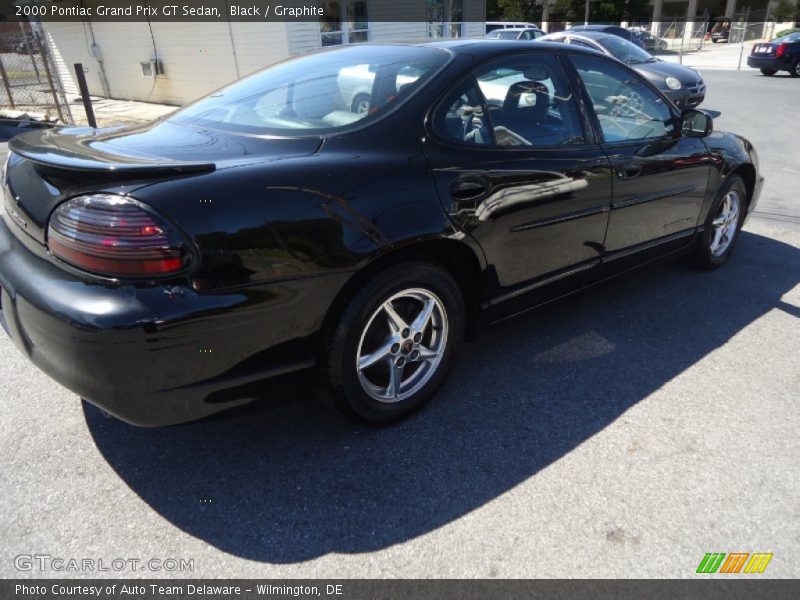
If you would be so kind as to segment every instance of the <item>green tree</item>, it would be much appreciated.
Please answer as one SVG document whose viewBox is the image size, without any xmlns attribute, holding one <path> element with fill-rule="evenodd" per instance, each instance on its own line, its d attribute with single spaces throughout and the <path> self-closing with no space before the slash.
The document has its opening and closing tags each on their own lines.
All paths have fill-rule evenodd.
<svg viewBox="0 0 800 600">
<path fill-rule="evenodd" d="M 541 19 L 542 11 L 542 0 L 487 0 L 487 20 L 495 20 L 536 22 Z"/>
<path fill-rule="evenodd" d="M 591 2 L 589 18 L 589 22 L 614 22 L 629 21 L 641 19 L 649 19 L 652 9 L 649 0 L 600 0 Z M 562 20 L 574 22 L 583 22 L 585 17 L 586 0 L 556 0 L 551 14 L 556 15 Z"/>
<path fill-rule="evenodd" d="M 773 12 L 772 16 L 776 22 L 780 23 L 797 21 L 800 17 L 800 3 L 794 5 L 787 0 L 780 0 L 780 1 Z"/>
</svg>

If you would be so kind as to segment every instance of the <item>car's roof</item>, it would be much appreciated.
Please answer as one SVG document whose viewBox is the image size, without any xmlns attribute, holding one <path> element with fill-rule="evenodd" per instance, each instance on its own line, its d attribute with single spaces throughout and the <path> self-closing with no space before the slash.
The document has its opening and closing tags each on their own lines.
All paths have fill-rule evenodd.
<svg viewBox="0 0 800 600">
<path fill-rule="evenodd" d="M 626 29 L 618 25 L 589 24 L 587 25 L 575 25 L 569 29 L 591 31 L 591 30 L 598 31 L 604 31 L 609 29 L 613 29 L 617 30 L 621 29 L 625 30 Z"/>
<path fill-rule="evenodd" d="M 499 52 L 509 52 L 536 49 L 548 51 L 560 50 L 574 52 L 581 52 L 596 55 L 594 50 L 582 48 L 556 42 L 544 44 L 537 43 L 523 44 L 516 40 L 507 40 L 476 38 L 477 39 L 463 38 L 422 43 L 419 46 L 436 47 L 446 49 L 458 54 L 465 54 L 474 56 L 478 58 L 483 58 Z"/>
<path fill-rule="evenodd" d="M 510 32 L 523 31 L 530 31 L 528 30 L 543 31 L 539 28 L 534 26 L 529 27 L 512 27 L 500 29 L 492 30 L 494 31 L 490 33 L 499 32 L 505 32 L 512 31 Z"/>
</svg>

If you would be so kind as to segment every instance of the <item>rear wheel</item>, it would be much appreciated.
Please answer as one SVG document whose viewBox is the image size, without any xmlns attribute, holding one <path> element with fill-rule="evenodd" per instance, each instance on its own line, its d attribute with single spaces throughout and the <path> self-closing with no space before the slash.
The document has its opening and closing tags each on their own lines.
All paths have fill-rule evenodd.
<svg viewBox="0 0 800 600">
<path fill-rule="evenodd" d="M 727 261 L 733 250 L 746 214 L 747 206 L 747 190 L 741 177 L 734 175 L 729 178 L 720 190 L 710 210 L 701 236 L 690 258 L 692 263 L 699 268 L 710 270 L 719 267 Z"/>
<path fill-rule="evenodd" d="M 770 76 L 774 75 L 777 71 L 778 70 L 764 68 L 760 69 L 760 70 L 763 76 Z"/>
<path fill-rule="evenodd" d="M 351 112 L 358 114 L 364 114 L 368 112 L 370 108 L 370 94 L 357 94 L 353 100 L 351 104 Z"/>
<path fill-rule="evenodd" d="M 798 59 L 798 60 L 794 62 L 790 70 L 790 75 L 793 77 L 800 77 L 800 59 Z"/>
<path fill-rule="evenodd" d="M 419 262 L 408 262 L 391 267 L 368 282 L 352 300 L 329 337 L 321 358 L 322 378 L 326 384 L 325 395 L 333 399 L 336 406 L 351 418 L 374 424 L 386 424 L 408 416 L 429 401 L 444 380 L 463 337 L 465 318 L 464 302 L 457 284 L 449 273 L 434 264 Z"/>
</svg>

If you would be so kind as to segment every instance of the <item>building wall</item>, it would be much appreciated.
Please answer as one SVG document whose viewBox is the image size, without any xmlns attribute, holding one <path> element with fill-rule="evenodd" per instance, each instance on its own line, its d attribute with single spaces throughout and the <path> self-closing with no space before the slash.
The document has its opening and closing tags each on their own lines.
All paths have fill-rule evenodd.
<svg viewBox="0 0 800 600">
<path fill-rule="evenodd" d="M 181 105 L 185 104 L 245 75 L 290 57 L 321 47 L 319 22 L 276 23 L 272 22 L 191 23 L 147 22 L 119 23 L 107 22 L 65 23 L 50 22 L 46 26 L 47 31 L 71 73 L 74 62 L 83 63 L 91 95 Z M 369 22 L 370 41 L 417 41 L 428 37 L 425 0 L 414 0 L 419 2 L 419 22 Z M 483 0 L 464 0 L 464 18 L 480 21 L 463 24 L 463 34 L 469 36 L 484 36 L 485 4 Z M 163 62 L 166 76 L 154 78 L 142 76 L 140 63 L 157 57 Z M 400 6 L 396 0 L 370 0 L 369 6 L 389 18 Z M 408 15 L 406 5 L 403 14 Z"/>
<path fill-rule="evenodd" d="M 284 23 L 152 23 L 152 37 L 147 23 L 123 23 L 103 22 L 94 24 L 72 23 L 47 23 L 46 28 L 67 65 L 78 62 L 83 63 L 90 91 L 94 95 L 171 104 L 184 104 L 242 76 L 288 56 L 286 29 Z M 157 57 L 163 62 L 166 76 L 155 78 L 142 76 L 140 63 Z M 92 53 L 93 44 L 99 48 L 99 53 Z"/>
</svg>

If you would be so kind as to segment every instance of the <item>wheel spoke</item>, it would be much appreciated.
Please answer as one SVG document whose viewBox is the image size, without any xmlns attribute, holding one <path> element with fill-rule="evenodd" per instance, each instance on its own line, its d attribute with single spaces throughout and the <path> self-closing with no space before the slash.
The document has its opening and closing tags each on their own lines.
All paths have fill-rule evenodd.
<svg viewBox="0 0 800 600">
<path fill-rule="evenodd" d="M 714 252 L 717 250 L 721 241 L 722 233 L 722 227 L 714 229 L 714 235 L 713 239 L 711 243 L 711 251 Z"/>
<path fill-rule="evenodd" d="M 724 226 L 727 220 L 725 215 L 721 215 L 714 219 L 712 223 L 714 227 L 719 227 Z"/>
<path fill-rule="evenodd" d="M 391 348 L 394 342 L 390 337 L 383 345 L 371 353 L 360 357 L 359 358 L 358 367 L 360 371 L 368 368 L 385 359 L 390 356 Z"/>
<path fill-rule="evenodd" d="M 396 399 L 399 395 L 402 382 L 402 377 L 404 369 L 404 366 L 401 367 L 397 366 L 396 361 L 388 361 L 390 374 L 389 383 L 386 390 L 386 396 L 390 398 Z"/>
<path fill-rule="evenodd" d="M 387 316 L 389 327 L 395 332 L 400 332 L 408 327 L 405 321 L 396 311 L 389 300 L 383 304 L 383 309 Z"/>
<path fill-rule="evenodd" d="M 436 359 L 440 356 L 440 353 L 436 351 L 426 347 L 420 345 L 419 354 L 419 361 L 429 362 Z"/>
<path fill-rule="evenodd" d="M 411 324 L 412 331 L 422 333 L 427 327 L 434 309 L 435 308 L 435 304 L 434 300 L 429 298 L 425 300 L 423 307 L 418 315 Z"/>
<path fill-rule="evenodd" d="M 728 222 L 729 224 L 738 221 L 738 216 L 739 212 L 738 205 L 735 205 L 731 211 L 728 216 Z"/>
</svg>

